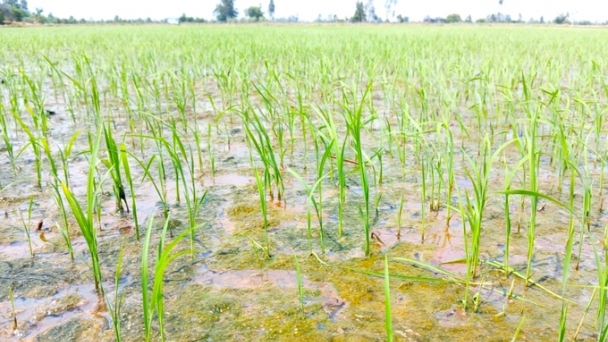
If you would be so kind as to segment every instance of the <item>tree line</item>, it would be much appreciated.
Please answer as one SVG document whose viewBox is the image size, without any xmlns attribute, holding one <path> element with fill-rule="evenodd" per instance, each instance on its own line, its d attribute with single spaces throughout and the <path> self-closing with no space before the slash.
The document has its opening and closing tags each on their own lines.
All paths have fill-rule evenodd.
<svg viewBox="0 0 608 342">
<path fill-rule="evenodd" d="M 206 23 L 205 18 L 191 17 L 184 14 L 175 21 L 167 19 L 160 20 L 144 19 L 132 19 L 126 20 L 116 16 L 111 20 L 104 20 L 94 21 L 82 19 L 78 20 L 72 16 L 64 19 L 55 17 L 52 13 L 45 15 L 43 8 L 37 8 L 33 11 L 29 10 L 27 0 L 1 0 L 0 7 L 0 25 L 9 23 L 22 22 L 44 24 L 69 24 L 90 23 L 133 24 L 168 23 Z M 396 14 L 394 9 L 399 0 L 384 0 L 385 17 L 384 21 L 377 13 L 373 0 L 357 1 L 352 17 L 339 18 L 333 14 L 324 19 L 320 13 L 317 22 L 351 22 L 356 23 L 371 22 L 375 23 L 388 22 L 388 18 L 392 18 L 398 22 L 403 23 L 409 22 L 409 17 L 400 14 Z M 541 23 L 570 24 L 570 13 L 560 14 L 556 18 L 547 21 L 541 16 L 539 20 L 531 19 L 525 22 L 520 14 L 517 19 L 499 12 L 475 20 L 479 23 L 488 22 L 513 23 Z M 300 19 L 296 16 L 285 18 L 275 18 L 274 14 L 276 9 L 274 0 L 269 0 L 265 13 L 262 5 L 249 7 L 243 11 L 247 21 L 256 21 L 271 20 L 277 22 L 296 22 Z M 240 13 L 235 6 L 235 0 L 219 0 L 213 13 L 217 22 L 229 22 L 236 21 Z M 427 23 L 473 23 L 470 15 L 463 19 L 459 14 L 453 13 L 444 18 L 427 16 L 423 21 Z M 578 21 L 573 24 L 593 24 L 588 21 Z M 499 0 L 499 6 L 503 5 L 503 0 Z"/>
<path fill-rule="evenodd" d="M 43 11 L 41 8 L 37 8 L 32 12 L 29 11 L 27 0 L 3 0 L 0 4 L 0 25 L 6 22 L 21 22 L 26 18 L 30 17 L 38 21 Z"/>
<path fill-rule="evenodd" d="M 358 1 L 355 6 L 355 10 L 352 17 L 341 19 L 334 15 L 330 15 L 327 19 L 323 19 L 320 13 L 316 21 L 321 22 L 351 22 L 355 23 L 370 22 L 380 23 L 384 20 L 378 15 L 374 4 L 374 0 L 367 0 L 366 2 Z M 543 23 L 588 25 L 593 23 L 586 21 L 571 22 L 569 13 L 560 14 L 553 19 L 546 22 L 543 16 L 538 20 L 531 18 L 525 22 L 520 13 L 517 19 L 513 19 L 510 15 L 499 12 L 490 14 L 483 18 L 479 18 L 474 22 L 481 23 L 488 22 L 511 23 Z M 235 6 L 235 0 L 220 0 L 215 9 L 214 14 L 218 22 L 235 21 L 239 14 Z M 473 21 L 470 15 L 463 19 L 460 14 L 454 13 L 444 18 L 428 16 L 422 21 L 426 23 L 472 23 Z M 397 16 L 394 10 L 399 0 L 385 0 L 385 8 L 386 14 L 384 22 L 388 22 L 389 17 L 394 18 L 397 22 L 404 23 L 409 22 L 409 17 L 398 14 Z M 263 11 L 261 5 L 247 8 L 244 14 L 249 20 L 258 21 L 266 19 Z M 268 7 L 268 14 L 271 20 L 274 20 L 275 6 L 274 1 L 270 0 Z M 504 0 L 499 0 L 498 5 L 502 7 Z M 297 21 L 297 17 L 295 20 L 285 20 L 288 21 Z"/>
</svg>

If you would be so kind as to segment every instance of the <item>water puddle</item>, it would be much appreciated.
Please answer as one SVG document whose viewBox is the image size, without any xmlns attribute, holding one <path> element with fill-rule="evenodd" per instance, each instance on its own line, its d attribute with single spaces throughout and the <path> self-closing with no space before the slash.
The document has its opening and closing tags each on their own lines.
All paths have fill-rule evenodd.
<svg viewBox="0 0 608 342">
<path fill-rule="evenodd" d="M 31 256 L 28 244 L 27 242 L 18 241 L 13 243 L 0 245 L 0 257 L 6 260 L 9 260 L 15 258 L 26 258 Z"/>
<path fill-rule="evenodd" d="M 207 185 L 224 186 L 233 186 L 240 187 L 255 184 L 255 180 L 251 177 L 241 175 L 237 174 L 225 174 L 221 175 L 217 175 L 214 177 L 205 177 L 203 184 Z"/>
<path fill-rule="evenodd" d="M 33 341 L 38 337 L 51 329 L 62 325 L 75 318 L 92 318 L 109 322 L 105 309 L 99 307 L 101 301 L 93 285 L 70 286 L 49 297 L 37 299 L 18 297 L 14 299 L 14 306 L 17 324 L 15 324 L 10 301 L 0 302 L 0 337 L 5 341 Z"/>
<path fill-rule="evenodd" d="M 447 310 L 436 312 L 434 315 L 438 322 L 441 327 L 448 328 L 455 328 L 466 324 L 468 319 L 466 311 L 461 308 L 453 308 Z"/>
</svg>

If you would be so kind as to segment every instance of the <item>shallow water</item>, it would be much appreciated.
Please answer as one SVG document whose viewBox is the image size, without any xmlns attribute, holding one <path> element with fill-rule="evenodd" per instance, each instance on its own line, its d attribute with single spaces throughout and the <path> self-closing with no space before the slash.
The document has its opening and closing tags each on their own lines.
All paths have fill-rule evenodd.
<svg viewBox="0 0 608 342">
<path fill-rule="evenodd" d="M 493 88 L 519 76 L 522 66 L 510 60 L 500 62 L 489 85 L 469 82 L 478 72 L 476 56 L 458 50 L 460 59 L 451 56 L 443 45 L 423 46 L 437 40 L 446 44 L 455 39 L 476 48 L 490 60 L 505 48 L 483 43 L 502 34 L 523 34 L 511 38 L 529 45 L 542 40 L 564 70 L 578 58 L 550 44 L 566 39 L 576 43 L 581 39 L 568 30 L 550 33 L 538 28 L 527 33 L 486 27 L 483 35 L 471 30 L 413 28 L 405 34 L 397 29 L 361 28 L 370 60 L 383 41 L 377 35 L 421 44 L 419 54 L 398 50 L 406 63 L 387 54 L 378 63 L 377 79 L 390 78 L 392 67 L 405 63 L 400 78 L 410 77 L 422 61 L 429 66 L 427 78 L 448 73 L 446 84 L 414 84 L 428 89 L 430 104 L 450 113 L 448 127 L 454 138 L 454 193 L 447 200 L 445 160 L 447 156 L 445 133 L 435 133 L 439 114 L 423 113 L 416 90 L 399 80 L 390 84 L 394 89 L 372 88 L 376 116 L 363 131 L 365 151 L 370 157 L 381 146 L 383 184 L 379 184 L 379 159 L 364 167 L 371 182 L 371 255 L 365 257 L 363 225 L 359 210 L 365 205 L 355 152 L 348 146 L 346 154 L 347 187 L 343 237 L 338 234 L 338 193 L 335 158 L 328 158 L 321 194 L 324 230 L 322 247 L 318 219 L 304 187 L 287 169 L 295 170 L 310 185 L 317 181 L 317 158 L 310 126 L 321 127 L 313 105 L 333 109 L 341 137 L 346 131 L 337 102 L 323 103 L 321 93 L 335 90 L 334 84 L 354 66 L 348 57 L 357 40 L 337 26 L 285 32 L 277 28 L 251 27 L 262 35 L 276 34 L 295 50 L 300 39 L 311 43 L 303 49 L 308 55 L 319 49 L 335 60 L 335 72 L 326 69 L 328 80 L 318 80 L 306 98 L 307 136 L 298 119 L 291 151 L 291 136 L 286 135 L 282 150 L 275 134 L 269 132 L 276 159 L 284 155 L 281 171 L 286 187 L 282 198 L 266 196 L 269 224 L 266 236 L 253 165 L 262 166 L 257 150 L 250 148 L 239 112 L 239 97 L 227 101 L 220 80 L 194 69 L 195 89 L 201 93 L 183 116 L 177 111 L 174 95 L 185 88 L 172 88 L 171 75 L 189 72 L 185 61 L 200 58 L 211 64 L 217 54 L 185 49 L 175 53 L 181 57 L 156 55 L 149 47 L 168 42 L 180 47 L 188 33 L 200 38 L 203 45 L 226 34 L 225 28 L 172 28 L 175 37 L 160 29 L 133 28 L 145 44 L 129 50 L 134 56 L 149 55 L 164 71 L 130 60 L 116 44 L 131 39 L 133 34 L 118 28 L 106 28 L 108 54 L 129 64 L 128 103 L 110 86 L 122 78 L 103 73 L 110 57 L 91 59 L 103 91 L 103 119 L 111 119 L 112 135 L 127 146 L 135 191 L 126 190 L 129 206 L 134 195 L 140 227 L 136 227 L 132 212 L 118 212 L 109 175 L 101 183 L 96 220 L 103 284 L 110 305 L 116 304 L 114 278 L 120 252 L 124 253 L 118 287 L 122 340 L 142 341 L 143 331 L 141 280 L 142 242 L 135 238 L 137 228 L 143 237 L 149 220 L 154 219 L 148 269 L 152 272 L 164 217 L 164 197 L 170 218 L 167 242 L 190 227 L 182 180 L 178 180 L 166 150 L 158 148 L 145 121 L 151 117 L 175 120 L 187 152 L 201 150 L 202 159 L 182 158 L 194 166 L 194 172 L 184 171 L 190 186 L 208 194 L 195 222 L 194 251 L 172 261 L 164 274 L 165 325 L 167 341 L 304 341 L 385 341 L 384 255 L 390 259 L 392 319 L 396 341 L 510 341 L 523 319 L 518 341 L 555 341 L 558 334 L 564 257 L 569 213 L 553 202 L 540 199 L 532 264 L 534 285 L 526 286 L 520 276 L 506 274 L 491 263 L 504 262 L 506 238 L 503 195 L 505 166 L 514 167 L 523 155 L 515 144 L 508 146 L 492 167 L 482 227 L 478 276 L 469 287 L 436 270 L 414 263 L 422 262 L 445 271 L 462 280 L 466 273 L 465 246 L 471 238 L 468 224 L 455 209 L 476 189 L 465 171 L 472 169 L 465 157 L 479 159 L 479 144 L 487 132 L 495 132 L 492 149 L 512 138 L 511 129 L 524 130 L 528 122 L 523 112 L 516 113 L 517 123 L 505 123 L 500 109 L 511 103 Z M 68 208 L 69 228 L 74 254 L 73 262 L 57 225 L 64 225 L 53 193 L 50 163 L 43 154 L 42 188 L 36 187 L 35 156 L 23 131 L 9 115 L 10 95 L 28 93 L 19 77 L 14 88 L 3 88 L 0 109 L 7 118 L 8 137 L 17 151 L 25 147 L 12 170 L 5 141 L 0 146 L 0 339 L 10 341 L 114 341 L 114 325 L 107 305 L 95 291 L 87 246 Z M 572 264 L 565 296 L 568 301 L 567 335 L 571 337 L 579 326 L 578 340 L 597 340 L 597 297 L 591 301 L 598 278 L 597 266 L 605 263 L 601 242 L 608 219 L 600 205 L 604 188 L 595 187 L 590 220 L 591 231 L 581 230 L 577 220 Z M 46 81 L 43 91 L 47 107 L 58 112 L 48 122 L 47 136 L 56 159 L 76 130 L 81 130 L 68 163 L 70 189 L 82 202 L 85 198 L 89 155 L 87 132 L 95 133 L 92 113 L 73 86 L 64 87 L 73 98 L 76 123 L 72 121 L 68 103 L 53 91 L 38 61 L 22 56 L 34 64 L 33 75 Z M 226 77 L 266 116 L 263 123 L 270 132 L 288 121 L 283 116 L 290 107 L 277 104 L 272 118 L 260 97 L 249 85 L 266 78 L 265 58 L 281 56 L 275 69 L 300 68 L 310 62 L 270 45 L 265 53 L 250 51 L 248 41 L 265 47 L 268 41 L 235 27 L 238 45 L 214 46 L 219 55 L 250 54 L 253 62 L 226 62 L 233 70 L 254 73 L 245 78 Z M 509 266 L 525 275 L 531 203 L 512 195 L 509 210 L 512 226 Z M 552 165 L 552 129 L 541 124 L 539 190 L 566 203 L 570 173 L 562 180 L 564 191 L 558 194 L 559 166 Z M 444 161 L 438 211 L 430 211 L 431 195 L 422 198 L 422 159 L 426 160 L 427 183 L 430 190 L 429 161 L 437 162 L 438 154 Z M 469 93 L 489 91 L 497 103 L 486 121 L 478 122 Z M 413 127 L 407 127 L 405 144 L 397 133 L 389 146 L 386 124 L 396 133 L 406 112 L 427 130 L 422 148 Z M 159 88 L 160 111 L 153 96 L 138 107 L 138 96 L 132 82 L 146 82 L 146 78 L 170 89 Z M 587 134 L 595 129 L 589 115 L 565 119 L 574 136 Z M 581 180 L 576 179 L 574 211 L 580 216 L 583 191 Z M 602 167 L 584 163 L 581 155 L 580 165 L 588 165 L 589 180 L 598 185 Z M 455 96 L 459 106 L 442 108 L 439 100 L 449 98 L 453 89 L 468 94 Z M 74 32 L 58 27 L 56 32 L 32 29 L 35 39 Z M 399 110 L 393 91 L 406 93 L 410 111 Z M 521 168 L 510 185 L 514 189 L 527 186 Z M 300 299 L 294 255 L 300 263 L 303 293 Z M 162 178 L 156 161 L 147 166 L 154 155 L 165 164 L 166 178 Z M 538 60 L 526 56 L 521 65 L 540 68 Z M 62 61 L 62 70 L 75 75 L 74 62 Z M 153 320 L 153 340 L 160 340 L 158 322 Z M 181 252 L 190 249 L 188 237 L 176 247 Z M 98 34 L 86 28 L 75 41 Z M 28 111 L 20 107 L 18 113 L 32 126 Z M 96 180 L 104 178 L 107 168 L 100 163 Z M 196 143 L 192 127 L 200 127 L 200 144 Z M 311 84 L 284 87 L 304 92 Z M 562 80 L 574 90 L 581 80 Z M 9 298 L 9 287 L 15 292 L 14 313 Z M 162 135 L 171 142 L 171 130 L 164 126 Z M 52 54 L 69 58 L 73 49 Z M 0 36 L 23 34 L 4 29 Z M 312 222 L 308 231 L 307 212 L 312 210 Z M 33 258 L 24 230 L 30 233 Z M 397 218 L 403 197 L 401 227 Z M 604 125 L 598 145 L 605 144 Z M 144 177 L 146 167 L 156 184 Z M 589 39 L 598 39 L 597 33 L 586 32 Z M 50 53 L 57 47 L 52 43 L 44 48 Z M 539 102 L 544 93 L 535 85 Z M 586 90 L 598 86 L 589 79 Z M 107 157 L 104 142 L 99 156 Z M 293 93 L 282 99 L 291 104 Z M 399 150 L 405 151 L 405 160 L 399 159 Z M 30 197 L 34 206 L 28 219 Z M 270 257 L 263 250 L 268 240 Z M 154 93 L 153 83 L 144 91 Z M 462 83 L 449 83 L 450 76 Z M 326 46 L 337 46 L 339 54 Z"/>
</svg>

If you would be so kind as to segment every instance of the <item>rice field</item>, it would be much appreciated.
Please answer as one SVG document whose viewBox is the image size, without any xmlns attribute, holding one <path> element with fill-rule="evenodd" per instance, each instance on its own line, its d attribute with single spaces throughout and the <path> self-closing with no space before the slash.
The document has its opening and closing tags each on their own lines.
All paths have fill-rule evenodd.
<svg viewBox="0 0 608 342">
<path fill-rule="evenodd" d="M 593 28 L 493 26 L 246 26 L 214 25 L 184 27 L 144 26 L 8 28 L 0 32 L 0 341 L 606 341 L 608 336 L 608 218 L 604 202 L 608 152 L 608 59 L 607 30 Z"/>
</svg>

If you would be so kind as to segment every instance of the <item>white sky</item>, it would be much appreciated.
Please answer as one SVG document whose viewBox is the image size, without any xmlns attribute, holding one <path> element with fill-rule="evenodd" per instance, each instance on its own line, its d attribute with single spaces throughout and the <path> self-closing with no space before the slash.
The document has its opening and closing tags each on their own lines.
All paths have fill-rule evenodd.
<svg viewBox="0 0 608 342">
<path fill-rule="evenodd" d="M 410 17 L 410 20 L 419 21 L 428 15 L 433 17 L 440 16 L 444 17 L 451 13 L 459 13 L 463 19 L 470 14 L 474 20 L 499 11 L 505 14 L 510 14 L 514 20 L 518 19 L 520 13 L 525 21 L 533 17 L 538 20 L 543 15 L 546 21 L 551 20 L 561 13 L 570 12 L 572 18 L 579 20 L 603 21 L 608 20 L 608 1 L 604 0 L 505 0 L 502 6 L 498 6 L 498 0 L 430 0 L 416 1 L 399 0 L 395 10 L 395 15 L 399 14 Z M 117 15 L 124 19 L 146 18 L 150 17 L 154 19 L 177 18 L 183 13 L 193 17 L 214 18 L 212 13 L 219 0 L 64 0 L 28 0 L 30 10 L 40 7 L 44 9 L 45 14 L 51 13 L 58 17 L 66 18 L 71 15 L 78 18 L 110 19 Z M 340 18 L 349 17 L 354 14 L 356 0 L 275 0 L 275 18 L 297 15 L 301 21 L 312 21 L 320 14 L 325 18 L 336 15 Z M 250 6 L 262 5 L 263 11 L 267 12 L 269 0 L 234 0 L 240 16 L 243 16 L 244 9 Z M 376 13 L 382 18 L 386 18 L 385 0 L 375 0 Z"/>
</svg>

